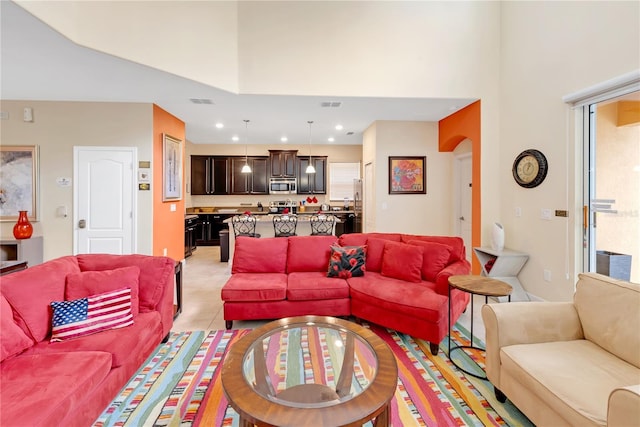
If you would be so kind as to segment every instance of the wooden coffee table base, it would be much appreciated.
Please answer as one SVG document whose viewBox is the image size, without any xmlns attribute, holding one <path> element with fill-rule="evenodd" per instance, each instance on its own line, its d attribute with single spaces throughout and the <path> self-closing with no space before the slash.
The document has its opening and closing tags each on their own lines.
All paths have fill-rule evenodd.
<svg viewBox="0 0 640 427">
<path fill-rule="evenodd" d="M 300 316 L 271 322 L 250 332 L 235 343 L 225 357 L 222 367 L 222 383 L 224 392 L 230 404 L 240 416 L 240 425 L 244 427 L 253 426 L 358 426 L 374 419 L 374 426 L 388 426 L 390 419 L 390 403 L 395 393 L 398 379 L 397 363 L 389 346 L 372 331 L 354 323 L 332 317 L 316 316 Z M 346 334 L 345 354 L 340 375 L 336 380 L 335 389 L 323 384 L 311 383 L 293 385 L 274 394 L 272 384 L 263 380 L 268 378 L 261 345 L 255 345 L 260 340 L 286 328 L 297 328 L 301 325 L 339 330 Z M 360 345 L 368 346 L 376 363 L 375 374 L 367 387 L 352 396 L 351 381 L 353 374 L 353 340 L 361 341 Z M 244 375 L 244 361 L 250 351 L 253 357 L 255 373 L 255 385 L 249 384 Z"/>
</svg>

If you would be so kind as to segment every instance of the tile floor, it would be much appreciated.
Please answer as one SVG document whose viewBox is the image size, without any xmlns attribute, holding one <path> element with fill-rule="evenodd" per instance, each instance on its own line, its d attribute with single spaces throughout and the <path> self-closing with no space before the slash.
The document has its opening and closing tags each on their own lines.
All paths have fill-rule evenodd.
<svg viewBox="0 0 640 427">
<path fill-rule="evenodd" d="M 222 303 L 219 292 L 231 273 L 227 262 L 220 262 L 220 247 L 201 246 L 188 258 L 183 266 L 183 291 L 182 312 L 174 322 L 172 331 L 201 330 L 219 330 L 225 328 Z M 485 333 L 480 311 L 485 298 L 476 296 L 474 300 L 474 336 L 484 341 Z M 233 328 L 253 328 L 265 323 L 265 321 L 234 321 Z M 471 310 L 469 306 L 466 312 L 461 316 L 460 321 L 465 327 L 469 328 Z"/>
</svg>

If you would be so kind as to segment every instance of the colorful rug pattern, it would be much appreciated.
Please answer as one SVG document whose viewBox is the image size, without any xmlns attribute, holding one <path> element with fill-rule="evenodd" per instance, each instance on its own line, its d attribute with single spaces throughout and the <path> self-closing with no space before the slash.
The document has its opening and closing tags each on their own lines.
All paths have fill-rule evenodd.
<svg viewBox="0 0 640 427">
<path fill-rule="evenodd" d="M 124 388 L 118 396 L 95 422 L 94 427 L 173 426 L 239 426 L 239 416 L 228 404 L 223 392 L 220 378 L 222 362 L 226 350 L 250 330 L 225 331 L 172 333 L 168 343 L 160 346 Z M 464 374 L 452 365 L 446 355 L 448 340 L 443 340 L 438 356 L 431 355 L 428 342 L 372 325 L 369 327 L 390 346 L 398 362 L 398 385 L 391 407 L 391 419 L 393 427 L 412 426 L 533 426 L 509 401 L 503 404 L 496 401 L 491 383 Z M 466 352 L 457 351 L 456 362 L 473 373 L 484 367 L 484 353 L 475 351 L 470 357 Z M 279 360 L 283 375 L 304 375 L 304 363 L 294 368 L 294 361 Z M 456 324 L 451 344 L 468 345 L 468 331 Z"/>
</svg>

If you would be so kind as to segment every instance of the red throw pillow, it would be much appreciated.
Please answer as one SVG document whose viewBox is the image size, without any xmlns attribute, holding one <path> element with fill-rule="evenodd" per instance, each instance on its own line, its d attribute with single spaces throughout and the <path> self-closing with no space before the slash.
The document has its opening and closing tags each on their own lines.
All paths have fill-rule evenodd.
<svg viewBox="0 0 640 427">
<path fill-rule="evenodd" d="M 93 271 L 86 271 L 79 273 L 71 273 L 66 276 L 65 300 L 69 301 L 124 288 L 131 288 L 131 310 L 134 318 L 139 314 L 139 278 L 140 270 L 138 266 L 130 266 L 111 270 Z"/>
<path fill-rule="evenodd" d="M 397 242 L 387 241 L 384 248 L 382 260 L 381 275 L 411 282 L 421 282 L 421 271 L 423 263 L 423 253 L 424 249 L 421 247 Z"/>
<path fill-rule="evenodd" d="M 366 265 L 367 271 L 380 272 L 382 265 L 383 253 L 385 245 L 389 240 L 377 238 L 369 238 L 367 241 L 367 250 Z"/>
<path fill-rule="evenodd" d="M 327 275 L 329 277 L 336 277 L 345 278 L 363 276 L 366 269 L 366 256 L 367 246 L 348 246 L 344 247 L 338 246 L 331 246 L 331 251 Z"/>
<path fill-rule="evenodd" d="M 450 256 L 450 251 L 449 246 L 440 243 L 417 240 L 411 240 L 407 244 L 421 247 L 424 249 L 423 256 L 423 262 L 421 270 L 423 279 L 428 281 L 435 282 L 437 274 L 445 268 L 448 264 Z"/>
<path fill-rule="evenodd" d="M 232 274 L 241 273 L 286 273 L 287 254 L 288 246 L 288 238 L 257 238 L 242 236 L 238 236 L 235 240 L 235 248 L 232 267 Z"/>
<path fill-rule="evenodd" d="M 2 339 L 0 342 L 0 362 L 6 358 L 22 352 L 33 345 L 34 343 L 16 323 L 13 318 L 13 311 L 10 305 L 4 296 L 0 294 L 0 330 L 2 333 Z"/>
</svg>

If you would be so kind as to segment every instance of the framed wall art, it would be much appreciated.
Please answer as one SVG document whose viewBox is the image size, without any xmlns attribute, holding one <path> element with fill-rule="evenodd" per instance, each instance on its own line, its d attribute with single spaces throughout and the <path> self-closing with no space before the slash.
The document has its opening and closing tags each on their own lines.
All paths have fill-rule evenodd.
<svg viewBox="0 0 640 427">
<path fill-rule="evenodd" d="M 174 201 L 181 200 L 182 196 L 182 141 L 167 134 L 163 134 L 163 201 Z"/>
<path fill-rule="evenodd" d="M 20 211 L 26 210 L 29 219 L 34 221 L 38 219 L 38 165 L 38 146 L 15 146 L 1 145 L 0 150 L 0 221 L 16 221 Z"/>
<path fill-rule="evenodd" d="M 426 194 L 426 157 L 410 156 L 399 156 L 395 157 L 389 156 L 389 194 Z"/>
</svg>

